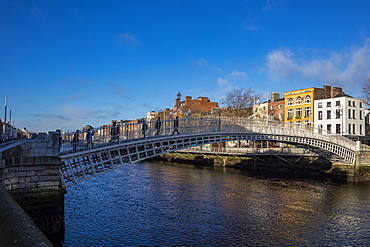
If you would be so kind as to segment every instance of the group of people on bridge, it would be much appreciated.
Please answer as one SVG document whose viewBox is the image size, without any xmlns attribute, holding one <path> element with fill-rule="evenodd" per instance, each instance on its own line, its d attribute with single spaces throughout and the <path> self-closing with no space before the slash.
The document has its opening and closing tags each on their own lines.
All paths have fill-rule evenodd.
<svg viewBox="0 0 370 247">
<path fill-rule="evenodd" d="M 87 148 L 91 149 L 93 146 L 93 137 L 95 132 L 92 128 L 88 128 L 85 133 L 86 133 L 85 140 L 81 139 L 80 141 L 81 134 L 83 134 L 80 130 L 76 130 L 73 135 L 73 137 L 71 141 L 72 143 L 73 151 L 76 152 L 80 142 L 82 141 L 86 141 L 87 145 Z M 114 143 L 119 141 L 120 137 L 120 129 L 121 131 L 120 125 L 117 125 L 117 122 L 113 122 L 109 132 L 110 136 L 109 143 Z M 149 126 L 144 118 L 138 123 L 141 124 L 141 133 L 144 138 L 147 138 L 148 134 Z M 162 122 L 159 116 L 154 125 L 155 131 L 155 132 L 154 136 L 158 136 L 161 134 L 162 128 Z M 177 115 L 176 117 L 173 121 L 173 128 L 172 135 L 177 134 L 179 135 L 179 118 Z"/>
<path fill-rule="evenodd" d="M 160 119 L 160 117 L 159 116 L 155 123 L 155 127 L 156 131 L 155 136 L 159 136 L 161 131 L 162 122 Z M 180 134 L 178 129 L 179 127 L 179 119 L 177 115 L 173 123 L 173 130 L 172 135 L 176 134 L 174 133 Z M 146 134 L 148 129 L 148 125 L 145 120 L 144 118 L 141 122 L 142 123 L 142 127 L 141 129 L 143 137 L 146 138 Z"/>
</svg>

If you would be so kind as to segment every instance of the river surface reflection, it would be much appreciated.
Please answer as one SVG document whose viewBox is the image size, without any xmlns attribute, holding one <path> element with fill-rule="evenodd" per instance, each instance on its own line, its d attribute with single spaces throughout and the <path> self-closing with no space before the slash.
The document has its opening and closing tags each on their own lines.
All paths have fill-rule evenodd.
<svg viewBox="0 0 370 247">
<path fill-rule="evenodd" d="M 69 188 L 65 198 L 65 214 L 66 228 L 64 246 L 256 246 L 280 246 L 365 245 L 370 245 L 370 184 L 339 184 L 328 181 L 266 177 L 230 168 L 217 168 L 167 163 L 143 163 L 128 165 Z"/>
</svg>

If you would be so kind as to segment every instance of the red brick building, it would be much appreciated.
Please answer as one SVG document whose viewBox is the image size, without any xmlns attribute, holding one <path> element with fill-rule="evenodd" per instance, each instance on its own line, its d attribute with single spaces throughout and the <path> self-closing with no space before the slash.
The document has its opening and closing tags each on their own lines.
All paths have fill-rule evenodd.
<svg viewBox="0 0 370 247">
<path fill-rule="evenodd" d="M 212 102 L 207 98 L 209 97 L 199 97 L 196 99 L 192 99 L 192 97 L 190 96 L 186 96 L 184 101 L 180 101 L 179 99 L 175 99 L 175 104 L 172 110 L 172 112 L 176 112 L 177 108 L 178 110 L 178 104 L 183 109 L 190 112 L 191 114 L 200 113 L 206 113 L 211 112 L 212 109 L 219 108 L 219 106 L 217 102 Z"/>
<path fill-rule="evenodd" d="M 268 110 L 269 120 L 285 121 L 284 120 L 284 109 L 285 103 L 284 98 L 280 98 L 280 97 L 279 93 L 275 92 L 274 91 L 271 95 L 271 100 L 269 100 L 268 105 Z"/>
</svg>

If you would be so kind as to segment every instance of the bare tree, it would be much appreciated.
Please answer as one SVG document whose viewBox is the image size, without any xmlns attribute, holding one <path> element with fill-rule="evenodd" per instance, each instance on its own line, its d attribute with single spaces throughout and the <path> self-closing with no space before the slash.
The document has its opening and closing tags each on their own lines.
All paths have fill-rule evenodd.
<svg viewBox="0 0 370 247">
<path fill-rule="evenodd" d="M 369 107 L 370 105 L 370 78 L 369 78 L 366 83 L 365 82 L 362 86 L 362 90 L 363 96 L 365 100 L 365 102 Z"/>
<path fill-rule="evenodd" d="M 254 100 L 259 98 L 259 95 L 255 94 L 251 87 L 247 88 L 249 89 L 239 88 L 235 89 L 227 93 L 225 97 L 221 99 L 220 103 L 232 111 L 236 116 L 248 115 L 253 104 Z"/>
</svg>

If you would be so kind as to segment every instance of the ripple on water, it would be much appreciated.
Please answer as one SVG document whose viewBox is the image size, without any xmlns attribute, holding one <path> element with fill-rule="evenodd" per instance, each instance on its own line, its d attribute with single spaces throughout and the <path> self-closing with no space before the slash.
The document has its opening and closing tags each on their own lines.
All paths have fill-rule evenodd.
<svg viewBox="0 0 370 247">
<path fill-rule="evenodd" d="M 209 168 L 199 169 L 186 165 L 176 166 L 143 163 L 128 165 L 69 188 L 65 201 L 65 219 L 66 223 L 65 246 L 168 246 L 172 245 L 203 246 L 298 245 L 362 245 L 370 243 L 369 235 L 370 225 L 366 220 L 370 215 L 370 186 L 357 186 L 319 181 L 255 177 L 251 176 L 246 173 L 228 169 L 213 169 Z"/>
</svg>

